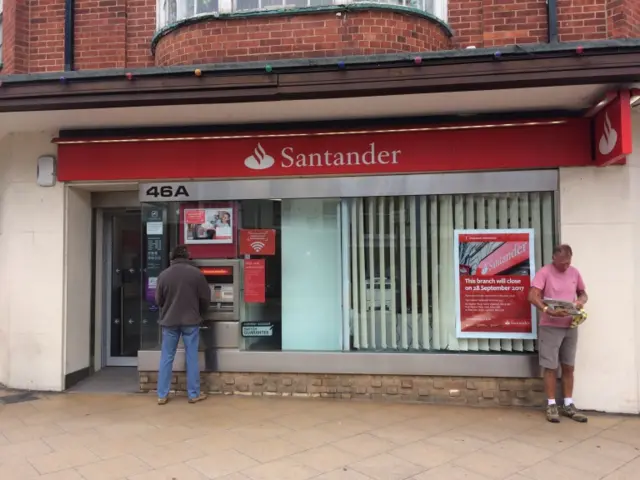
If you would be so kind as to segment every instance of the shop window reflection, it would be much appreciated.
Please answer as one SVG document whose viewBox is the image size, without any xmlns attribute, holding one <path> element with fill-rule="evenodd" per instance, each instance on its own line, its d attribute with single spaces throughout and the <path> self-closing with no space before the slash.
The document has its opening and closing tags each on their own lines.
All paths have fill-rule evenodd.
<svg viewBox="0 0 640 480">
<path fill-rule="evenodd" d="M 351 283 L 349 298 L 350 346 L 354 351 L 403 352 L 452 351 L 459 352 L 535 352 L 535 342 L 531 340 L 459 339 L 456 334 L 456 301 L 454 285 L 453 239 L 454 229 L 499 229 L 534 228 L 537 269 L 550 260 L 555 236 L 553 192 L 520 193 L 352 198 L 347 201 L 350 215 L 349 247 L 351 258 L 349 272 Z"/>
<path fill-rule="evenodd" d="M 531 228 L 535 231 L 536 269 L 549 260 L 555 237 L 554 192 L 517 193 L 349 198 L 345 199 L 242 200 L 226 203 L 233 206 L 234 247 L 219 256 L 217 261 L 239 264 L 239 314 L 237 319 L 220 321 L 207 333 L 211 348 L 228 348 L 252 351 L 287 351 L 466 352 L 535 352 L 534 340 L 458 339 L 456 335 L 453 251 L 453 233 L 455 229 L 492 229 Z M 150 293 L 154 276 L 167 266 L 170 249 L 180 242 L 181 217 L 186 207 L 178 202 L 143 205 L 144 299 L 142 309 L 141 349 L 158 349 L 160 344 L 159 316 Z M 275 230 L 274 255 L 242 255 L 239 248 L 240 229 Z M 246 301 L 243 269 L 246 259 L 264 259 L 264 301 Z M 188 209 L 202 208 L 206 205 L 225 203 L 212 201 L 189 204 Z M 149 224 L 152 215 L 162 214 L 162 226 Z M 212 279 L 212 285 L 225 281 Z"/>
<path fill-rule="evenodd" d="M 281 208 L 282 202 L 278 200 L 250 200 L 241 202 L 240 209 L 241 227 L 245 229 L 275 229 L 275 255 L 264 256 L 265 264 L 265 303 L 243 303 L 242 323 L 247 324 L 259 323 L 264 324 L 261 328 L 241 328 L 241 348 L 245 350 L 260 351 L 276 351 L 282 349 L 282 291 L 281 244 Z"/>
</svg>

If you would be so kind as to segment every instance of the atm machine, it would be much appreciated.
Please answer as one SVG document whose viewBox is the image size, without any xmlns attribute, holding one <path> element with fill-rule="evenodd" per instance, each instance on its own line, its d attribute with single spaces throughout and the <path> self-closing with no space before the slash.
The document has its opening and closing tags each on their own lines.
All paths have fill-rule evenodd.
<svg viewBox="0 0 640 480">
<path fill-rule="evenodd" d="M 205 352 L 205 371 L 217 371 L 216 352 L 221 348 L 237 349 L 239 344 L 241 281 L 241 260 L 225 259 L 200 259 L 193 262 L 201 270 L 208 282 L 211 294 L 209 310 L 204 317 L 204 323 L 201 330 L 201 347 Z"/>
</svg>

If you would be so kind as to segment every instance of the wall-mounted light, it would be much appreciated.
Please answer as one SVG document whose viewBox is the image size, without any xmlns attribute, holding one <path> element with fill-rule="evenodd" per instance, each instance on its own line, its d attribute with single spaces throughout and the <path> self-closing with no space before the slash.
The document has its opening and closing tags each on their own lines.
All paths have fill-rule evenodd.
<svg viewBox="0 0 640 480">
<path fill-rule="evenodd" d="M 53 187 L 56 183 L 56 159 L 54 156 L 46 155 L 38 158 L 37 163 L 37 184 L 42 187 Z"/>
</svg>

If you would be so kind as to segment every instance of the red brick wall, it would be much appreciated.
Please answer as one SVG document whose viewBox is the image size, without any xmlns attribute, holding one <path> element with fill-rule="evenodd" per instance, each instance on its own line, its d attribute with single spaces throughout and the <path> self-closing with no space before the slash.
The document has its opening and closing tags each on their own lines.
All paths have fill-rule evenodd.
<svg viewBox="0 0 640 480">
<path fill-rule="evenodd" d="M 160 42 L 157 63 L 161 65 L 178 62 L 192 63 L 198 60 L 179 49 L 188 45 L 169 47 L 170 39 L 180 37 L 184 31 L 193 31 L 203 39 L 203 61 L 267 59 L 308 56 L 345 55 L 365 53 L 407 52 L 449 48 L 441 30 L 424 19 L 394 13 L 377 11 L 351 13 L 342 17 L 327 15 L 318 20 L 319 16 L 289 18 L 285 17 L 270 17 L 206 23 L 219 25 L 219 30 L 212 29 L 212 37 L 205 39 L 203 26 L 193 25 L 183 27 Z M 76 0 L 75 69 L 151 67 L 157 62 L 150 53 L 150 43 L 156 29 L 155 0 Z M 64 0 L 4 0 L 3 73 L 29 73 L 62 71 L 64 67 Z M 468 46 L 485 47 L 546 42 L 548 33 L 545 0 L 449 0 L 449 24 L 456 33 L 452 45 L 455 49 Z M 614 38 L 640 37 L 640 0 L 558 0 L 559 41 L 575 41 Z M 293 26 L 295 22 L 321 23 L 309 30 Z M 288 29 L 278 30 L 277 25 L 286 25 Z"/>
<path fill-rule="evenodd" d="M 449 39 L 441 25 L 423 18 L 378 10 L 353 12 L 342 16 L 331 13 L 310 15 L 270 16 L 241 19 L 201 22 L 179 28 L 160 39 L 156 52 L 156 65 L 161 66 L 204 63 L 246 61 L 350 55 L 361 55 L 444 50 L 450 48 Z"/>
<path fill-rule="evenodd" d="M 588 40 L 598 40 L 612 37 L 607 30 L 607 21 L 606 4 L 616 0 L 558 0 L 558 17 L 559 39 L 566 42 Z M 623 0 L 629 2 L 638 0 Z"/>
<path fill-rule="evenodd" d="M 27 2 L 18 2 L 15 0 L 5 0 L 3 7 L 3 37 L 3 70 L 10 72 L 27 72 L 28 33 L 27 26 L 27 15 L 28 7 Z"/>
<path fill-rule="evenodd" d="M 607 28 L 611 37 L 618 38 L 636 38 L 640 37 L 640 0 L 609 0 L 607 6 Z"/>
<path fill-rule="evenodd" d="M 75 49 L 74 60 L 75 68 L 79 70 L 110 68 L 124 68 L 126 55 L 126 37 L 127 33 L 126 24 L 126 0 L 76 0 L 75 7 L 75 36 L 74 45 Z"/>
<path fill-rule="evenodd" d="M 548 25 L 546 9 L 546 2 L 542 0 L 517 1 L 511 0 L 485 0 L 483 9 L 484 29 L 484 46 L 488 47 L 515 44 L 524 44 L 545 42 L 548 35 Z"/>
<path fill-rule="evenodd" d="M 64 69 L 64 0 L 3 0 L 3 73 L 26 73 L 60 71 Z"/>
<path fill-rule="evenodd" d="M 456 33 L 454 44 L 460 48 L 472 45 L 478 47 L 492 47 L 513 44 L 520 44 L 546 42 L 548 38 L 548 23 L 545 0 L 451 0 L 449 10 L 449 23 Z M 614 28 L 610 18 L 610 27 L 607 26 L 607 8 L 614 4 L 619 4 L 615 9 L 618 13 L 618 18 L 632 19 L 634 14 L 628 13 L 636 9 L 636 23 L 617 20 L 617 24 L 639 25 L 640 0 L 557 0 L 559 41 L 595 40 L 633 36 L 640 37 L 640 25 L 635 30 L 635 35 L 630 27 L 625 31 L 623 26 Z"/>
<path fill-rule="evenodd" d="M 546 42 L 548 37 L 548 28 L 546 6 L 545 0 L 451 0 L 449 10 L 449 23 L 455 32 L 454 43 L 458 48 L 464 48 L 468 46 L 483 47 L 493 47 L 517 44 L 526 44 Z"/>
<path fill-rule="evenodd" d="M 483 8 L 484 0 L 449 0 L 449 7 L 448 18 L 450 26 L 455 30 L 455 35 L 453 39 L 454 45 L 458 48 L 463 48 L 467 46 L 475 46 L 479 48 L 484 45 L 483 34 Z"/>
<path fill-rule="evenodd" d="M 133 68 L 140 68 L 153 66 L 154 60 L 151 54 L 150 47 L 151 40 L 156 30 L 156 4 L 155 0 L 127 0 L 127 8 L 126 29 L 127 33 L 126 44 L 126 66 Z"/>
</svg>

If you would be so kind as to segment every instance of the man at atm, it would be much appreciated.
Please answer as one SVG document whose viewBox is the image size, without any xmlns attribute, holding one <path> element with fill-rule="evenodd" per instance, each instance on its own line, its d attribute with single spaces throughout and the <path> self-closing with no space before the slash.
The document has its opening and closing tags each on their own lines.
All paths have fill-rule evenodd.
<svg viewBox="0 0 640 480">
<path fill-rule="evenodd" d="M 210 304 L 211 291 L 204 275 L 191 261 L 188 249 L 180 244 L 171 252 L 171 265 L 159 275 L 155 294 L 157 303 L 160 308 L 160 324 L 162 328 L 162 344 L 157 387 L 159 405 L 165 405 L 168 401 L 173 363 L 180 338 L 182 335 L 185 351 L 188 403 L 196 403 L 207 398 L 200 390 L 200 378 L 198 361 L 199 327 Z"/>
</svg>

